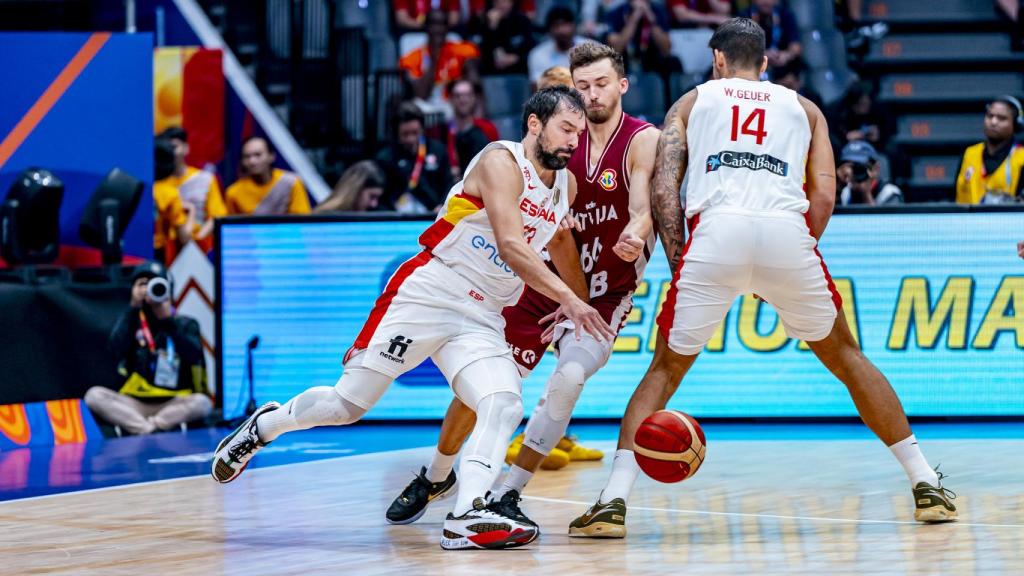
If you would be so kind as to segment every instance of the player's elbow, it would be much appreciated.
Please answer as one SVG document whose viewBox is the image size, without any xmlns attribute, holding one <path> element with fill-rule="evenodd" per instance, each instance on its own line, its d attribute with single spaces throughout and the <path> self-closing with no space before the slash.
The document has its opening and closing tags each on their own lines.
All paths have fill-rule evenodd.
<svg viewBox="0 0 1024 576">
<path fill-rule="evenodd" d="M 523 255 L 522 249 L 524 244 L 522 238 L 508 237 L 500 237 L 496 239 L 497 243 L 499 256 L 503 261 L 513 268 L 520 263 Z"/>
<path fill-rule="evenodd" d="M 811 204 L 830 214 L 835 208 L 836 199 L 835 186 L 814 188 L 809 197 Z"/>
</svg>

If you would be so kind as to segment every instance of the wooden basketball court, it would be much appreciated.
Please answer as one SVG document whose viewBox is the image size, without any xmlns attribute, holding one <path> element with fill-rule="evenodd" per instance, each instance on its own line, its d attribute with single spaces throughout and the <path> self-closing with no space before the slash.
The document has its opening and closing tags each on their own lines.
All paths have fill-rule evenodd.
<svg viewBox="0 0 1024 576">
<path fill-rule="evenodd" d="M 1024 440 L 925 440 L 926 455 L 949 475 L 948 486 L 957 492 L 961 518 L 957 523 L 927 526 L 913 522 L 911 496 L 904 474 L 884 446 L 872 440 L 719 441 L 711 438 L 706 463 L 693 479 L 667 486 L 642 477 L 630 503 L 626 540 L 580 540 L 567 537 L 567 524 L 596 498 L 609 470 L 608 457 L 604 463 L 574 463 L 562 471 L 539 473 L 526 491 L 523 510 L 541 525 L 542 535 L 536 543 L 519 550 L 445 552 L 438 546 L 442 520 L 451 501 L 436 503 L 419 522 L 408 526 L 388 526 L 382 517 L 387 506 L 431 452 L 422 448 L 339 458 L 250 470 L 231 485 L 218 485 L 208 477 L 195 477 L 0 503 L 0 573 L 5 574 L 341 574 L 668 574 L 1024 574 Z"/>
</svg>

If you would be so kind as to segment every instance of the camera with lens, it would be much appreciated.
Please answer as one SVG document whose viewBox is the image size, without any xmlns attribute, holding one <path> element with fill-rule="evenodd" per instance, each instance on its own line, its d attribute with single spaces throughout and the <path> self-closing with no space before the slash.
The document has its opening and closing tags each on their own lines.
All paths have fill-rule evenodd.
<svg viewBox="0 0 1024 576">
<path fill-rule="evenodd" d="M 170 284 L 166 279 L 159 277 L 154 277 L 149 280 L 146 286 L 146 294 L 148 299 L 155 303 L 162 303 L 170 299 Z"/>
<path fill-rule="evenodd" d="M 869 168 L 866 164 L 854 163 L 851 166 L 852 170 L 851 175 L 853 182 L 860 183 L 867 181 L 870 177 Z"/>
</svg>

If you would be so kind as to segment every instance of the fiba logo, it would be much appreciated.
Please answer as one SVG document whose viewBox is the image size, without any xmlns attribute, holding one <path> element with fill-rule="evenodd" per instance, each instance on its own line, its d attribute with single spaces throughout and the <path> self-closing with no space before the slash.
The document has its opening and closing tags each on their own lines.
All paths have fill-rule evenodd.
<svg viewBox="0 0 1024 576">
<path fill-rule="evenodd" d="M 616 172 L 612 169 L 607 169 L 599 176 L 598 182 L 604 190 L 610 191 L 616 188 Z"/>
<path fill-rule="evenodd" d="M 390 345 L 387 352 L 381 351 L 380 356 L 397 363 L 404 364 L 404 359 L 402 358 L 407 351 L 409 343 L 410 345 L 414 341 L 401 335 L 398 335 L 389 340 Z"/>
<path fill-rule="evenodd" d="M 533 364 L 537 358 L 536 353 L 532 350 L 524 350 L 521 355 L 522 360 L 526 364 Z"/>
</svg>

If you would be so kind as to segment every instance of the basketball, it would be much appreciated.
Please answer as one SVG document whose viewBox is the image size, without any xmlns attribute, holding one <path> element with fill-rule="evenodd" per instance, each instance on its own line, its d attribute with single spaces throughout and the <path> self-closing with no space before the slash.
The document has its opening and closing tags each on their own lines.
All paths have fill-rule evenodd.
<svg viewBox="0 0 1024 576">
<path fill-rule="evenodd" d="M 665 483 L 674 483 L 687 479 L 697 472 L 705 457 L 706 445 L 704 433 L 700 425 L 692 416 L 676 410 L 661 410 L 651 415 L 642 422 L 635 435 L 635 455 L 637 463 L 646 474 L 655 480 Z"/>
</svg>

